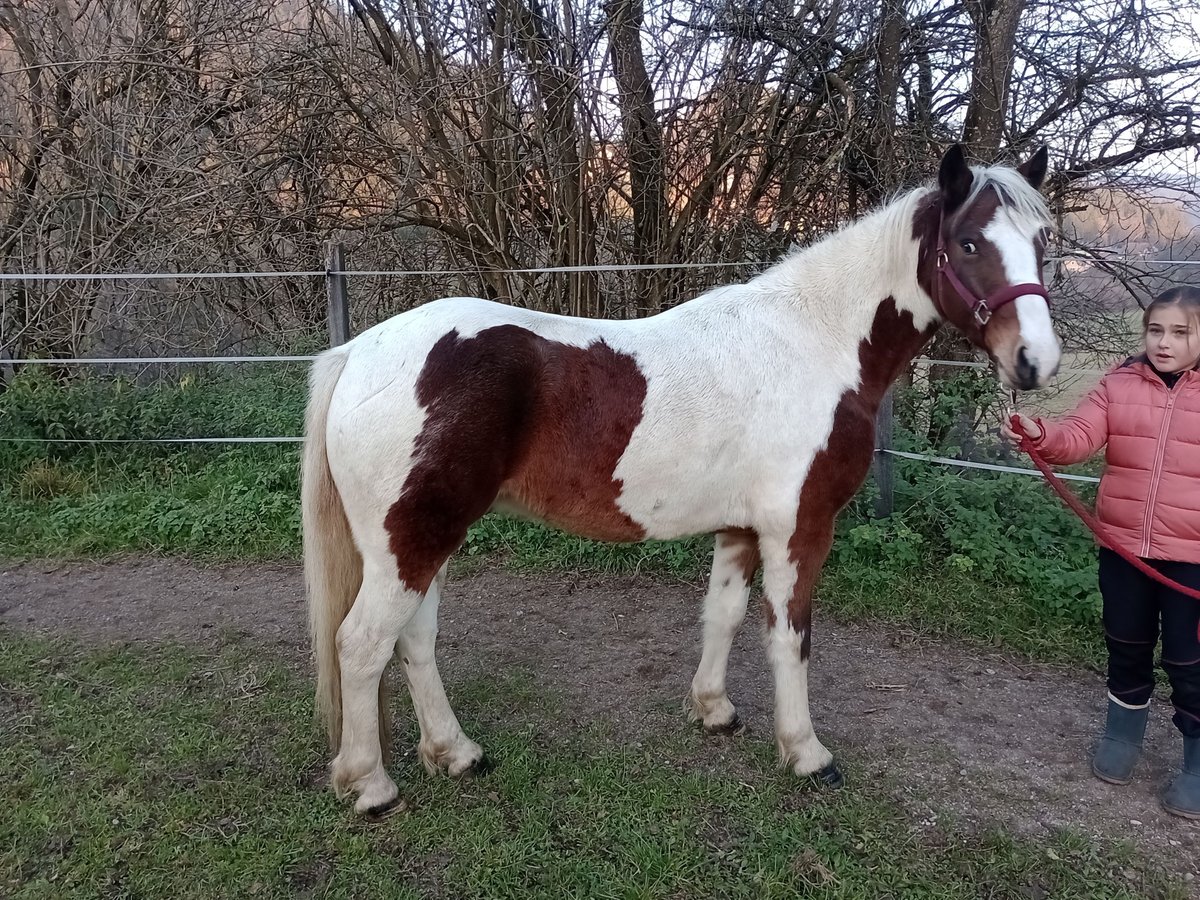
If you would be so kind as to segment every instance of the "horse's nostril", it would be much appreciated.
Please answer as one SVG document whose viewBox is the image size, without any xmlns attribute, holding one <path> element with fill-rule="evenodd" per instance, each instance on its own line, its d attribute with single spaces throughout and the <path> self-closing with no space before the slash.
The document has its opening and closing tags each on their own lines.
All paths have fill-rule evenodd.
<svg viewBox="0 0 1200 900">
<path fill-rule="evenodd" d="M 1025 347 L 1021 347 L 1018 351 L 1016 365 L 1017 379 L 1020 384 L 1022 389 L 1029 389 L 1037 386 L 1038 382 L 1037 377 L 1038 373 L 1037 366 L 1029 360 Z"/>
</svg>

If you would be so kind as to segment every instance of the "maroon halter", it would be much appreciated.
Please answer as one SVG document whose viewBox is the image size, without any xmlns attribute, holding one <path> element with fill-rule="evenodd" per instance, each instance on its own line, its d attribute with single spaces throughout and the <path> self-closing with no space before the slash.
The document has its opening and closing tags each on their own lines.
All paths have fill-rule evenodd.
<svg viewBox="0 0 1200 900">
<path fill-rule="evenodd" d="M 981 329 L 985 329 L 995 312 L 1020 296 L 1032 294 L 1041 296 L 1049 304 L 1049 294 L 1041 283 L 1028 283 L 1004 286 L 986 298 L 981 298 L 962 282 L 950 262 L 946 247 L 943 227 L 945 214 L 944 207 L 939 217 L 937 257 L 937 270 L 939 275 L 937 282 L 938 306 L 945 316 L 945 307 L 942 295 L 942 274 L 948 279 L 962 301 L 969 309 Z"/>
</svg>

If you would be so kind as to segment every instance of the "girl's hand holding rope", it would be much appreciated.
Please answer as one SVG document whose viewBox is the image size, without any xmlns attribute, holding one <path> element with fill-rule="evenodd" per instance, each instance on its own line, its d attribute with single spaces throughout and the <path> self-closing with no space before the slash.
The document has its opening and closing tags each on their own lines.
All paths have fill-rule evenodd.
<svg viewBox="0 0 1200 900">
<path fill-rule="evenodd" d="M 1042 437 L 1042 429 L 1034 419 L 1019 413 L 1013 413 L 1011 417 L 1001 422 L 1001 435 L 1019 445 L 1025 437 L 1036 441 Z"/>
</svg>

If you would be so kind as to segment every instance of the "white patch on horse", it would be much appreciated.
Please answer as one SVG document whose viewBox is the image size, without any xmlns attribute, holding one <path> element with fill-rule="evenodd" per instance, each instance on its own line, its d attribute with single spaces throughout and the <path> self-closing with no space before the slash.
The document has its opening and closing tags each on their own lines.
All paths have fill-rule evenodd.
<svg viewBox="0 0 1200 900">
<path fill-rule="evenodd" d="M 808 686 L 808 661 L 802 658 L 801 651 L 804 635 L 786 627 L 772 629 L 767 638 L 767 650 L 775 678 L 775 732 L 780 764 L 799 776 L 815 774 L 833 763 L 833 756 L 816 737 L 810 716 Z"/>
<path fill-rule="evenodd" d="M 881 302 L 891 296 L 899 310 L 911 313 L 917 330 L 937 320 L 936 308 L 917 280 L 918 242 L 911 232 L 916 209 L 928 191 L 914 191 L 844 230 L 790 256 L 745 284 L 722 287 L 646 321 L 635 356 L 648 383 L 643 417 L 614 473 L 623 486 L 618 504 L 622 511 L 645 529 L 648 537 L 664 539 L 747 524 L 779 531 L 794 529 L 797 499 L 814 456 L 826 445 L 840 397 L 860 386 L 859 346 L 869 336 Z M 724 424 L 732 420 L 745 424 L 732 434 Z M 686 434 L 686 453 L 679 441 Z"/>
<path fill-rule="evenodd" d="M 1011 284 L 1042 283 L 1035 250 L 1028 229 L 1032 226 L 1034 236 L 1042 226 L 1035 223 L 1023 222 L 1002 205 L 982 233 L 997 249 L 1002 261 L 1006 278 Z M 1028 362 L 1042 372 L 1051 372 L 1058 368 L 1061 350 L 1052 323 L 1047 302 L 1043 297 L 1027 293 L 1014 300 L 1020 326 L 1021 342 Z"/>
<path fill-rule="evenodd" d="M 797 569 L 786 550 L 786 543 L 762 541 L 764 595 L 771 608 L 775 624 L 767 633 L 767 654 L 773 673 L 775 688 L 774 720 L 776 741 L 780 764 L 798 775 L 808 775 L 821 771 L 833 762 L 833 756 L 816 737 L 810 714 L 807 677 L 809 663 L 801 654 L 806 630 L 795 628 L 788 615 L 788 603 L 794 592 L 797 579 Z"/>
<path fill-rule="evenodd" d="M 417 611 L 400 633 L 397 648 L 420 729 L 418 752 L 425 769 L 432 774 L 441 771 L 456 777 L 474 768 L 483 758 L 483 749 L 465 735 L 447 698 L 435 661 L 435 646 L 438 629 L 437 622 L 438 605 L 446 578 L 447 568 L 444 564 Z"/>
<path fill-rule="evenodd" d="M 399 378 L 393 376 L 398 368 L 416 371 L 428 349 L 397 340 L 388 345 L 369 343 L 350 354 L 330 404 L 327 432 L 330 472 L 339 491 L 358 550 L 364 555 L 391 560 L 387 533 L 382 526 L 389 507 L 400 495 L 416 459 L 413 452 L 416 439 L 424 427 L 427 412 L 417 400 L 415 377 Z"/>
</svg>

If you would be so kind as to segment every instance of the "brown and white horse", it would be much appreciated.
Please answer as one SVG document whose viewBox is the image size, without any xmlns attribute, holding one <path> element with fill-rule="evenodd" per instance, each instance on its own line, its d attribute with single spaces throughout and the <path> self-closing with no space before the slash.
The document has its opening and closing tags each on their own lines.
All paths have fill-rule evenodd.
<svg viewBox="0 0 1200 900">
<path fill-rule="evenodd" d="M 427 769 L 460 775 L 482 763 L 483 749 L 463 733 L 446 695 L 433 657 L 447 561 L 463 541 L 469 526 L 491 509 L 517 513 L 593 539 L 627 542 L 715 532 L 714 563 L 703 612 L 703 650 L 689 698 L 691 712 L 709 731 L 729 731 L 739 721 L 725 689 L 726 663 L 756 571 L 762 567 L 769 657 L 775 678 L 775 732 L 781 762 L 797 774 L 839 784 L 840 775 L 810 721 L 807 680 L 813 588 L 831 545 L 835 516 L 861 485 L 872 464 L 876 410 L 887 387 L 945 320 L 990 354 L 1006 384 L 1024 389 L 1044 384 L 1057 370 L 1060 353 L 1039 273 L 1050 220 L 1039 190 L 1048 162 L 1044 148 L 1020 167 L 971 168 L 956 146 L 942 160 L 937 188 L 918 188 L 742 284 L 722 287 L 653 317 L 623 322 L 567 318 L 471 298 L 440 299 L 385 321 L 319 358 L 312 369 L 303 466 L 303 527 L 311 629 L 318 670 L 318 698 L 333 748 L 332 781 L 339 794 L 356 793 L 356 810 L 380 814 L 397 802 L 397 787 L 385 770 L 387 710 L 381 703 L 381 676 L 395 652 L 403 665 L 421 731 L 419 753 Z"/>
</svg>

